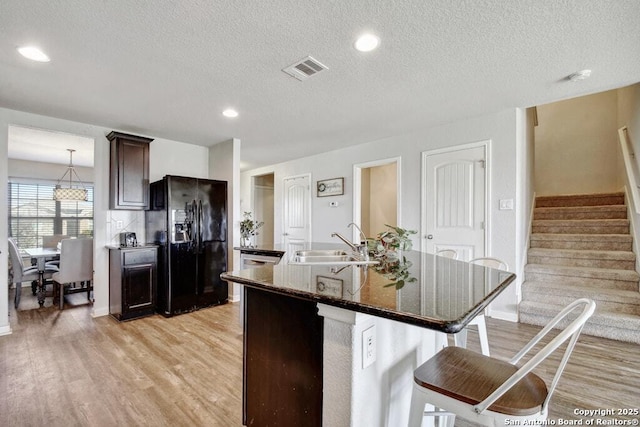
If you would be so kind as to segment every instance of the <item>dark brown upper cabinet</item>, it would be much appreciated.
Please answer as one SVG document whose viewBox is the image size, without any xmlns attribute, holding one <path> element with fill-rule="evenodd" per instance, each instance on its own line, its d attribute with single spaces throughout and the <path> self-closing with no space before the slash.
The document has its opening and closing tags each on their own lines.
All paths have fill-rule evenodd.
<svg viewBox="0 0 640 427">
<path fill-rule="evenodd" d="M 149 208 L 149 144 L 153 139 L 121 133 L 113 131 L 106 136 L 111 143 L 110 162 L 110 210 L 143 210 Z"/>
</svg>

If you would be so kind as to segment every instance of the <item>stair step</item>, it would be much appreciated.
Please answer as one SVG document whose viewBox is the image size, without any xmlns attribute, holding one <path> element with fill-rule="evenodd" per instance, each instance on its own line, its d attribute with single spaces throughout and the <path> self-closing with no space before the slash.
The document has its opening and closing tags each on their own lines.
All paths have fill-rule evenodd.
<svg viewBox="0 0 640 427">
<path fill-rule="evenodd" d="M 581 285 L 564 284 L 560 287 L 556 284 L 545 282 L 537 282 L 527 281 L 522 284 L 523 300 L 544 303 L 551 301 L 555 304 L 563 305 L 567 305 L 576 299 L 586 297 L 594 300 L 601 311 L 608 311 L 631 314 L 640 315 L 640 292 L 625 290 L 606 289 Z"/>
<path fill-rule="evenodd" d="M 578 206 L 620 205 L 625 204 L 625 196 L 623 192 L 616 192 L 614 193 L 591 194 L 569 195 L 543 196 L 536 197 L 536 202 L 535 207 L 545 207 Z"/>
<path fill-rule="evenodd" d="M 584 267 L 561 266 L 534 264 L 527 264 L 525 267 L 525 281 L 548 282 L 560 284 L 580 285 L 596 287 L 599 286 L 603 288 L 635 291 L 639 290 L 640 275 L 635 271 L 631 270 L 611 269 Z"/>
<path fill-rule="evenodd" d="M 563 249 L 531 248 L 528 252 L 528 263 L 535 264 L 554 265 L 577 266 L 616 269 L 635 270 L 636 262 L 636 255 L 630 251 L 581 250 Z"/>
<path fill-rule="evenodd" d="M 616 340 L 640 344 L 640 316 L 629 314 L 605 311 L 596 306 L 596 311 L 584 326 L 582 333 Z M 526 301 L 522 301 L 519 306 L 520 314 L 519 312 L 520 322 L 530 324 L 541 326 L 545 325 L 565 307 L 563 305 Z"/>
<path fill-rule="evenodd" d="M 628 234 L 600 234 L 596 235 L 584 234 L 564 234 L 542 233 L 533 233 L 530 238 L 531 248 L 571 249 L 588 249 L 601 250 L 628 251 L 632 251 L 632 237 Z"/>
<path fill-rule="evenodd" d="M 566 207 L 543 207 L 534 209 L 534 219 L 539 220 L 587 219 L 627 219 L 627 209 L 625 205 L 609 205 L 607 206 L 588 206 Z"/>
<path fill-rule="evenodd" d="M 532 223 L 532 233 L 575 234 L 622 234 L 629 233 L 629 219 L 601 219 L 595 220 L 534 220 Z"/>
</svg>

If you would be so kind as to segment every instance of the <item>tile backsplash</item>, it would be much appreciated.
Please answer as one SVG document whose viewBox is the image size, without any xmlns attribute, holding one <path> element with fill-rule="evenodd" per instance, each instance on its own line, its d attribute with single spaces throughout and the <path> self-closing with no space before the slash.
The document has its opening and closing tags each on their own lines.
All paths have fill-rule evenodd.
<svg viewBox="0 0 640 427">
<path fill-rule="evenodd" d="M 138 244 L 143 244 L 146 242 L 145 235 L 145 215 L 144 211 L 117 211 L 113 210 L 108 212 L 106 228 L 106 241 L 108 245 L 118 246 L 120 242 L 119 239 L 119 234 L 122 232 L 135 232 L 137 238 Z"/>
</svg>

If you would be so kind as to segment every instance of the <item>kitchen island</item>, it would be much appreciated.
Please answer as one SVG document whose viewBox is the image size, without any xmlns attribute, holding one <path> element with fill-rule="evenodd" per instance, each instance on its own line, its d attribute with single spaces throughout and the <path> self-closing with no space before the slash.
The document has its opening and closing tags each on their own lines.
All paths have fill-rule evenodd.
<svg viewBox="0 0 640 427">
<path fill-rule="evenodd" d="M 278 265 L 221 274 L 223 279 L 244 285 L 244 339 L 243 424 L 250 425 L 360 426 L 406 425 L 413 369 L 437 351 L 448 333 L 457 333 L 488 306 L 516 277 L 511 273 L 414 251 L 402 253 L 398 260 L 386 259 L 374 266 L 301 265 L 290 262 L 286 254 Z"/>
</svg>

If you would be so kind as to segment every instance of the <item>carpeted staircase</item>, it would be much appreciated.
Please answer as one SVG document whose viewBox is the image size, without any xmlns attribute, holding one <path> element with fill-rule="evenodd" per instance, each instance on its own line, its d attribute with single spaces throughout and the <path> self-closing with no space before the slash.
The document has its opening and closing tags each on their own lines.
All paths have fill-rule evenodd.
<svg viewBox="0 0 640 427">
<path fill-rule="evenodd" d="M 544 325 L 568 303 L 580 297 L 588 297 L 594 299 L 597 305 L 596 312 L 585 326 L 583 333 L 624 341 L 640 343 L 640 276 L 636 271 L 636 255 L 632 251 L 632 240 L 623 193 L 538 197 L 535 205 L 531 239 L 523 286 L 523 298 L 519 308 L 521 322 L 537 325 Z"/>
</svg>

